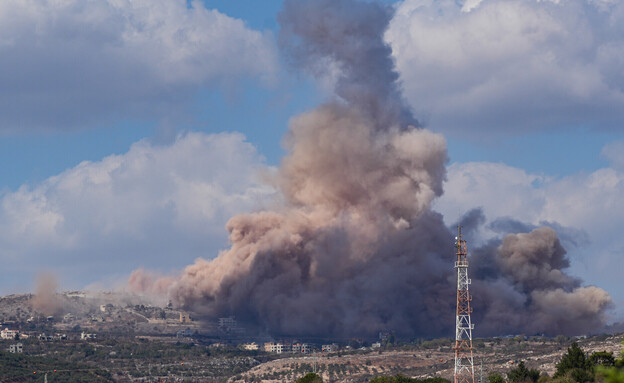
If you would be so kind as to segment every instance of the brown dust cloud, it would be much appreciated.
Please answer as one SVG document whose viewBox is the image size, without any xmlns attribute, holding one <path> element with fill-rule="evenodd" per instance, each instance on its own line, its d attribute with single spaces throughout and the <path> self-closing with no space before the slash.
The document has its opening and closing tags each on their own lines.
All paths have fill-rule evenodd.
<svg viewBox="0 0 624 383">
<path fill-rule="evenodd" d="M 392 330 L 400 337 L 452 335 L 454 323 L 455 288 L 453 232 L 445 226 L 442 216 L 431 208 L 432 202 L 443 193 L 447 155 L 445 137 L 422 128 L 404 102 L 389 46 L 382 39 L 393 14 L 392 8 L 378 3 L 349 0 L 286 0 L 278 17 L 281 27 L 278 39 L 282 51 L 293 68 L 334 84 L 333 95 L 326 103 L 292 119 L 284 141 L 287 153 L 272 181 L 284 201 L 272 210 L 236 215 L 227 222 L 231 245 L 212 260 L 210 254 L 185 268 L 180 274 L 161 278 L 143 269 L 133 271 L 128 285 L 137 292 L 166 295 L 174 304 L 207 319 L 234 315 L 242 323 L 275 336 L 311 336 L 342 337 L 371 335 L 381 330 Z M 612 299 L 602 288 L 582 286 L 582 281 L 565 273 L 570 263 L 555 231 L 544 226 L 526 233 L 510 234 L 471 252 L 471 268 L 474 317 L 476 335 L 584 333 L 602 327 Z"/>
</svg>

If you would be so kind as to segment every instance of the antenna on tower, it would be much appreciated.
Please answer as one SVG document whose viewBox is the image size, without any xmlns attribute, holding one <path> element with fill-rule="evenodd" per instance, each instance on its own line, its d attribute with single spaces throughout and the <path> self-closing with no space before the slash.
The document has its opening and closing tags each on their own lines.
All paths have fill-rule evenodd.
<svg viewBox="0 0 624 383">
<path fill-rule="evenodd" d="M 466 241 L 462 238 L 461 225 L 459 222 L 458 227 L 458 235 L 455 239 L 455 244 L 457 259 L 455 263 L 455 269 L 457 269 L 457 294 L 456 325 L 455 354 L 454 383 L 475 383 L 474 366 L 472 342 L 472 332 L 474 325 L 472 324 L 470 315 L 472 311 L 470 304 L 472 298 L 469 293 L 469 286 L 472 282 L 468 277 L 468 266 Z"/>
</svg>

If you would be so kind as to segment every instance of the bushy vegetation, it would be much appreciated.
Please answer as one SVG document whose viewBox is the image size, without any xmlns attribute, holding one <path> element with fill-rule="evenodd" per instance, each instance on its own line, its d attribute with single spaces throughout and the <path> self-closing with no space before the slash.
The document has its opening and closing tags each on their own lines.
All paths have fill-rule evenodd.
<svg viewBox="0 0 624 383">
<path fill-rule="evenodd" d="M 527 368 L 524 361 L 521 361 L 516 368 L 511 369 L 507 374 L 506 380 L 500 373 L 494 373 L 488 376 L 488 383 L 546 383 L 550 382 L 555 383 L 585 383 L 594 382 L 617 383 L 624 383 L 624 355 L 617 359 L 613 356 L 613 353 L 604 351 L 599 352 L 595 352 L 588 356 L 575 341 L 568 348 L 556 365 L 556 372 L 552 378 L 544 374 L 541 374 L 539 370 Z M 562 342 L 564 337 L 558 337 Z"/>
<path fill-rule="evenodd" d="M 0 380 L 28 382 L 26 381 L 41 381 L 41 376 L 48 374 L 47 378 L 48 382 L 65 382 L 69 383 L 78 382 L 113 382 L 112 377 L 108 371 L 99 368 L 95 368 L 85 365 L 76 363 L 72 363 L 52 357 L 30 357 L 18 354 L 14 354 L 6 352 L 0 352 Z"/>
<path fill-rule="evenodd" d="M 518 366 L 510 371 L 507 375 L 509 382 L 514 383 L 522 383 L 526 382 L 531 383 L 537 383 L 540 376 L 540 371 L 536 369 L 528 369 L 525 365 L 524 361 L 521 361 Z"/>
<path fill-rule="evenodd" d="M 323 382 L 322 378 L 318 375 L 314 373 L 308 373 L 303 377 L 297 380 L 296 383 L 323 383 Z"/>
<path fill-rule="evenodd" d="M 597 361 L 597 372 L 603 379 L 605 383 L 624 383 L 624 350 L 622 354 L 617 360 L 607 355 L 600 355 L 593 359 Z M 591 359 L 595 355 L 592 355 Z"/>
<path fill-rule="evenodd" d="M 369 383 L 451 383 L 446 379 L 439 377 L 423 379 L 419 379 L 406 377 L 400 374 L 393 376 L 381 376 L 373 378 Z"/>
</svg>

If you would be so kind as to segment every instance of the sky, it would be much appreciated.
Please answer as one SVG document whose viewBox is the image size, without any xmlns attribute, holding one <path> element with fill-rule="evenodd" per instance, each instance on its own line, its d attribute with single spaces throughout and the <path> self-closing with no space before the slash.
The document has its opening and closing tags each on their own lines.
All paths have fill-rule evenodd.
<svg viewBox="0 0 624 383">
<path fill-rule="evenodd" d="M 0 294 L 32 291 L 37 273 L 54 271 L 63 289 L 108 288 L 124 282 L 132 270 L 142 267 L 167 273 L 184 267 L 198 257 L 213 258 L 229 244 L 224 226 L 230 216 L 271 206 L 280 197 L 265 181 L 285 153 L 282 144 L 290 119 L 330 98 L 331 78 L 319 82 L 292 69 L 280 53 L 277 18 L 282 1 L 213 0 L 6 0 L 0 3 L 0 170 Z M 475 247 L 497 234 L 497 221 L 512 219 L 528 228 L 547 224 L 559 232 L 571 260 L 570 273 L 607 290 L 614 300 L 613 321 L 624 317 L 620 262 L 624 249 L 619 230 L 624 224 L 624 72 L 624 4 L 616 0 L 405 0 L 384 2 L 396 9 L 385 38 L 392 49 L 406 100 L 423 126 L 446 137 L 449 159 L 444 194 L 433 204 L 450 226 L 461 212 L 481 208 L 487 220 L 471 240 Z"/>
</svg>

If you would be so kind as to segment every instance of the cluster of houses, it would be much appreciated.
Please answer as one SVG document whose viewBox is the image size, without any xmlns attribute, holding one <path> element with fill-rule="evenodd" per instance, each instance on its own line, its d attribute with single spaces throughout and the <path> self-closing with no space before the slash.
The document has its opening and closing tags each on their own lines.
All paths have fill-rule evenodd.
<svg viewBox="0 0 624 383">
<path fill-rule="evenodd" d="M 291 343 L 293 344 L 277 342 L 266 342 L 262 347 L 262 351 L 279 354 L 286 353 L 297 353 L 308 354 L 313 351 L 313 347 L 307 343 Z M 339 350 L 339 347 L 336 343 L 330 344 L 322 345 L 321 350 L 323 352 L 334 352 Z M 257 343 L 253 342 L 242 345 L 243 349 L 252 351 L 257 350 L 261 348 Z"/>
<path fill-rule="evenodd" d="M 58 333 L 54 335 L 47 335 L 44 333 L 43 333 L 38 336 L 38 339 L 44 341 L 63 340 L 67 340 L 67 335 L 65 334 L 60 334 Z"/>
<path fill-rule="evenodd" d="M 18 330 L 14 330 L 7 328 L 0 331 L 0 338 L 8 340 L 21 339 L 26 339 L 30 337 L 28 334 L 22 333 Z M 58 333 L 53 335 L 42 333 L 37 336 L 37 340 L 44 341 L 48 341 L 59 340 L 61 341 L 69 339 L 67 335 Z M 83 332 L 81 335 L 81 340 L 89 340 L 96 339 L 97 335 Z"/>
</svg>

